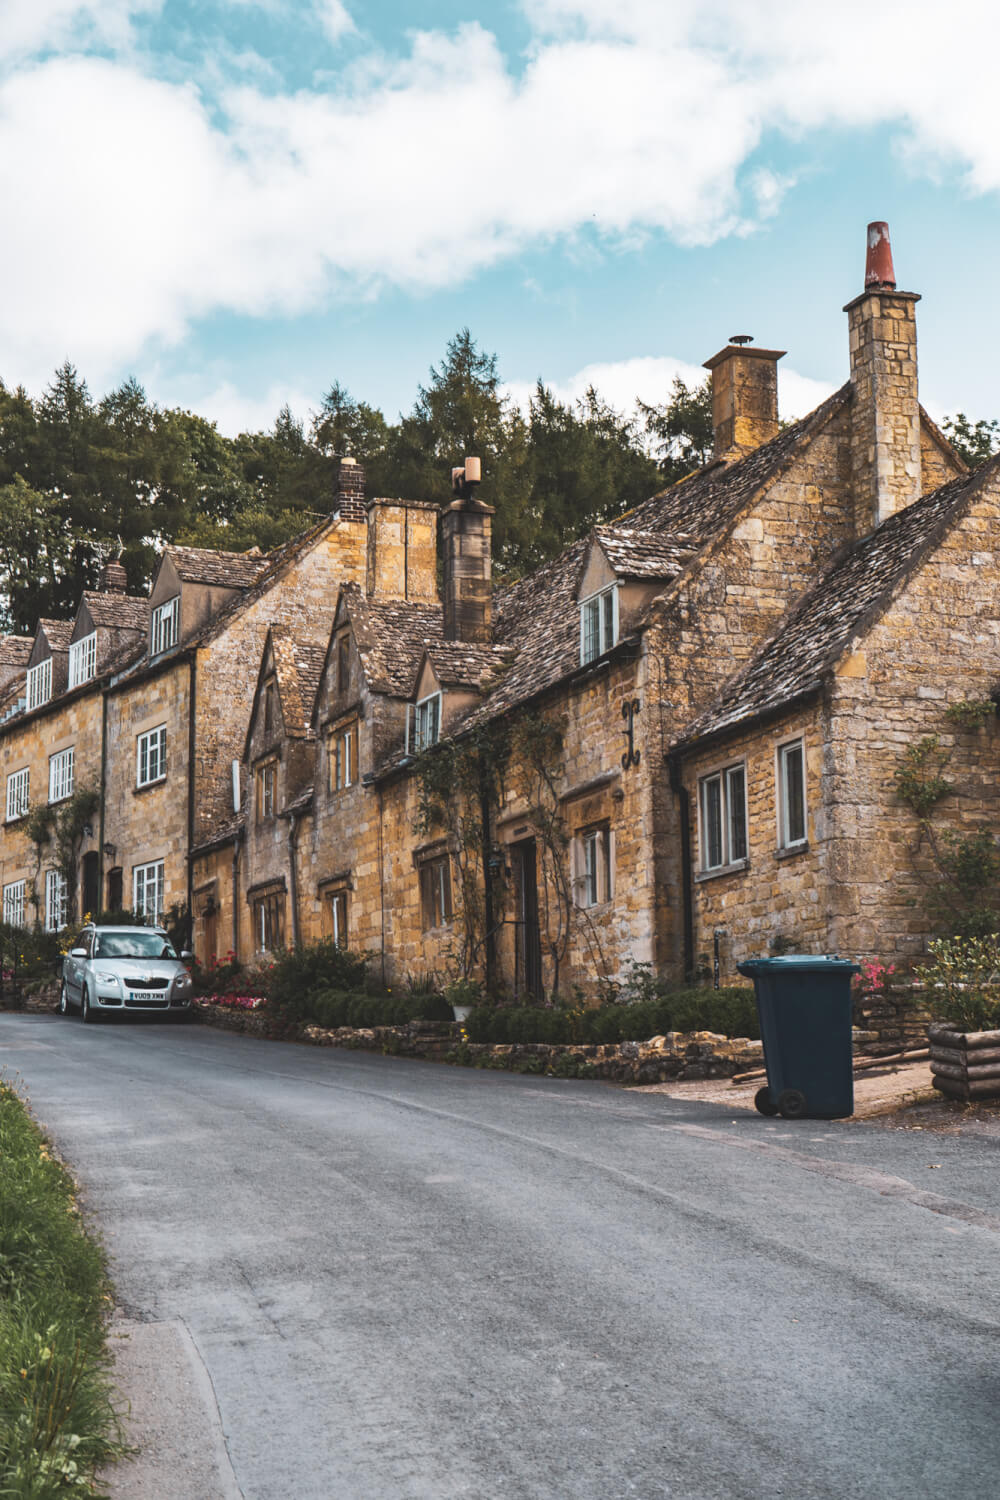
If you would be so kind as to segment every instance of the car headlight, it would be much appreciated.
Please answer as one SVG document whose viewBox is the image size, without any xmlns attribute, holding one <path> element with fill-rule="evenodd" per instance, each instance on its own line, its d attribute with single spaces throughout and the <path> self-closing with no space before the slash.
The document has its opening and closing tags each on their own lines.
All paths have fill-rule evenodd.
<svg viewBox="0 0 1000 1500">
<path fill-rule="evenodd" d="M 109 985 L 117 985 L 119 982 L 119 975 L 112 973 L 100 972 L 96 972 L 95 977 L 98 982 Z"/>
<path fill-rule="evenodd" d="M 175 988 L 186 988 L 190 986 L 191 982 L 191 977 L 188 973 L 184 972 L 177 975 L 174 981 Z"/>
</svg>

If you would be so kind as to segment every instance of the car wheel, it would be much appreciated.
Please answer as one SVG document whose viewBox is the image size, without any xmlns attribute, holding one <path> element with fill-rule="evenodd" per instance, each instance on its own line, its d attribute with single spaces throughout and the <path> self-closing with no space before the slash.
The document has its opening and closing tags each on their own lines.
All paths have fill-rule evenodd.
<svg viewBox="0 0 1000 1500">
<path fill-rule="evenodd" d="M 90 1023 L 95 1020 L 95 1016 L 91 1006 L 87 988 L 85 985 L 82 991 L 81 1006 L 81 1016 L 84 1023 Z"/>
<path fill-rule="evenodd" d="M 65 981 L 62 981 L 58 1001 L 58 1011 L 60 1015 L 65 1016 L 69 1013 L 70 1004 L 65 983 Z"/>
</svg>

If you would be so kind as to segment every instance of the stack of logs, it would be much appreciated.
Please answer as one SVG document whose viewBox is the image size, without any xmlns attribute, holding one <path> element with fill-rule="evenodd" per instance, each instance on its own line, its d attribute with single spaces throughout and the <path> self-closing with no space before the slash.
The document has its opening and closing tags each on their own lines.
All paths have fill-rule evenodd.
<svg viewBox="0 0 1000 1500">
<path fill-rule="evenodd" d="M 928 1027 L 930 1064 L 934 1087 L 947 1096 L 965 1101 L 1000 1096 L 1000 1030 L 967 1033 L 958 1032 L 945 1025 L 933 1024 Z"/>
</svg>

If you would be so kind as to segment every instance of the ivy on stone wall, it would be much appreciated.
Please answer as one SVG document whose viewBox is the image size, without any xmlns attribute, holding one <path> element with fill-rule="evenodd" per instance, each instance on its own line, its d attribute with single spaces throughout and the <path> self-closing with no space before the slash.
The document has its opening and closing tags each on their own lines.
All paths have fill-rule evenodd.
<svg viewBox="0 0 1000 1500">
<path fill-rule="evenodd" d="M 88 829 L 92 827 L 101 805 L 100 793 L 94 788 L 82 787 L 57 804 L 38 804 L 29 810 L 23 824 L 25 834 L 35 853 L 35 871 L 29 898 L 36 914 L 36 925 L 41 921 L 41 868 L 46 855 L 66 881 L 68 896 L 68 918 L 71 922 L 76 916 L 77 875 L 81 848 Z"/>
</svg>

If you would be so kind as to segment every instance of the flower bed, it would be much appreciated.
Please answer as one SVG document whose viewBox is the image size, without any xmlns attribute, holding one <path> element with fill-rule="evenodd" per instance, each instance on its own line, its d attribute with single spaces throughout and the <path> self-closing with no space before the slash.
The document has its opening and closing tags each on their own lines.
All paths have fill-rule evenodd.
<svg viewBox="0 0 1000 1500">
<path fill-rule="evenodd" d="M 258 996 L 225 993 L 200 996 L 195 998 L 194 1004 L 201 1007 L 216 1006 L 226 1009 L 247 1010 L 256 1010 L 266 1005 L 266 998 Z"/>
</svg>

